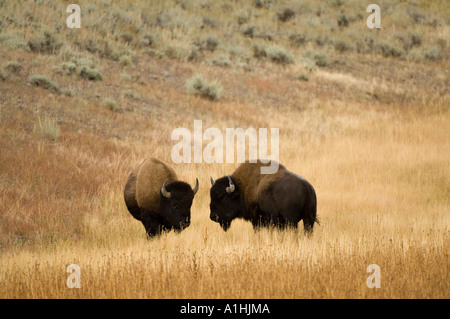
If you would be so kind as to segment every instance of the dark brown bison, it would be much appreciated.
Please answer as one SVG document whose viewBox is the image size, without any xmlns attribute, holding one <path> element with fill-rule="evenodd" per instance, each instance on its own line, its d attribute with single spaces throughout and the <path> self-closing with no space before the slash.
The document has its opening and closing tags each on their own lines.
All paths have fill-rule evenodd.
<svg viewBox="0 0 450 319">
<path fill-rule="evenodd" d="M 194 190 L 186 183 L 178 180 L 176 173 L 172 168 L 159 160 L 151 157 L 132 171 L 125 186 L 124 193 L 124 197 L 127 208 L 133 217 L 142 222 L 149 237 L 162 233 L 161 230 L 172 230 L 180 231 L 190 225 L 190 210 L 194 196 L 198 190 L 199 186 L 197 178 Z"/>
<path fill-rule="evenodd" d="M 223 177 L 214 182 L 211 176 L 210 205 L 210 219 L 220 224 L 226 232 L 234 218 L 241 218 L 252 222 L 254 228 L 273 225 L 282 228 L 289 226 L 296 228 L 299 221 L 303 220 L 305 232 L 312 234 L 314 223 L 318 221 L 316 217 L 316 210 L 317 204 L 315 191 L 311 184 L 303 178 L 287 170 L 284 166 L 280 165 L 278 171 L 273 174 L 261 174 L 260 168 L 264 165 L 258 159 L 257 163 L 246 162 L 240 165 L 232 175 Z"/>
</svg>

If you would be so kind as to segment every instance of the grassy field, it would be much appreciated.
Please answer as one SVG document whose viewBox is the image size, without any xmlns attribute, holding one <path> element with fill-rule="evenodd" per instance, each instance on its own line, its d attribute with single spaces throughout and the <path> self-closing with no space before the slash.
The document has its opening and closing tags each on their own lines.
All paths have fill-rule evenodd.
<svg viewBox="0 0 450 319">
<path fill-rule="evenodd" d="M 450 7 L 446 1 L 405 3 L 398 1 L 380 1 L 382 19 L 380 31 L 366 28 L 366 5 L 356 1 L 226 1 L 174 1 L 79 1 L 82 12 L 82 29 L 67 29 L 65 3 L 58 1 L 0 1 L 0 298 L 449 298 L 450 202 L 449 25 Z M 173 164 L 170 154 L 175 142 L 170 139 L 172 131 L 179 126 L 193 130 L 194 120 L 203 120 L 203 128 L 279 128 L 280 163 L 312 182 L 317 194 L 319 223 L 310 239 L 301 232 L 266 229 L 255 232 L 250 224 L 237 219 L 227 233 L 209 219 L 209 179 L 232 173 L 239 164 Z M 181 179 L 193 185 L 197 176 L 201 187 L 193 201 L 191 226 L 179 234 L 171 232 L 148 241 L 143 226 L 126 211 L 122 192 L 129 172 L 147 156 L 154 156 L 172 165 Z M 81 271 L 81 289 L 69 289 L 66 284 L 69 264 L 79 264 Z M 369 264 L 380 265 L 381 289 L 371 289 L 366 286 Z M 189 81 L 198 74 L 213 87 L 207 93 L 190 90 Z"/>
</svg>

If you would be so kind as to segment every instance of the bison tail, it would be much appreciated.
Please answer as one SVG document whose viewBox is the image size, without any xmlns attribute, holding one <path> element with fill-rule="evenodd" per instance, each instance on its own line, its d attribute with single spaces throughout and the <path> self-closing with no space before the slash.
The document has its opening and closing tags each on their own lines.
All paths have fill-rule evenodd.
<svg viewBox="0 0 450 319">
<path fill-rule="evenodd" d="M 312 234 L 314 223 L 316 223 L 320 225 L 319 221 L 317 217 L 317 200 L 315 192 L 313 187 L 311 185 L 310 198 L 310 199 L 307 204 L 305 212 L 304 221 L 303 219 L 305 232 L 310 235 Z"/>
<path fill-rule="evenodd" d="M 318 218 L 316 216 L 315 220 L 315 224 L 316 222 L 319 226 L 320 224 L 320 222 Z"/>
<path fill-rule="evenodd" d="M 319 225 L 320 225 L 319 219 L 317 217 L 317 200 L 315 191 L 313 187 L 311 185 L 312 196 L 312 200 L 308 203 L 310 203 L 309 212 L 312 220 Z"/>
</svg>

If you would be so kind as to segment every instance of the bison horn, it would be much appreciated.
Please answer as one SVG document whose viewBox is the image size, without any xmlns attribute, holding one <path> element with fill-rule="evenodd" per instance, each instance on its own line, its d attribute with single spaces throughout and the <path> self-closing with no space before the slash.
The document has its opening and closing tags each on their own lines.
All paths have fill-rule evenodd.
<svg viewBox="0 0 450 319">
<path fill-rule="evenodd" d="M 211 176 L 210 175 L 211 186 L 213 186 L 215 182 L 214 181 L 213 177 Z"/>
<path fill-rule="evenodd" d="M 229 181 L 229 187 L 226 188 L 226 192 L 229 193 L 233 193 L 235 190 L 235 186 L 233 182 L 232 181 L 230 176 L 227 176 Z"/>
<path fill-rule="evenodd" d="M 194 196 L 196 194 L 199 188 L 199 185 L 198 178 L 196 178 L 196 184 L 193 190 Z"/>
<path fill-rule="evenodd" d="M 171 195 L 171 193 L 167 191 L 165 187 L 167 180 L 168 179 L 166 179 L 162 186 L 161 191 L 162 195 L 166 198 L 169 199 Z"/>
</svg>

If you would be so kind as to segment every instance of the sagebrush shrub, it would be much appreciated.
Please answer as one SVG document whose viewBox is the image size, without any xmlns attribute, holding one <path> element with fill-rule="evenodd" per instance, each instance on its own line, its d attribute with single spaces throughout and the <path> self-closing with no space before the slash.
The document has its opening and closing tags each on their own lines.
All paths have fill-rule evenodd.
<svg viewBox="0 0 450 319">
<path fill-rule="evenodd" d="M 44 31 L 43 35 L 41 37 L 35 38 L 29 40 L 28 45 L 31 51 L 35 52 L 42 53 L 52 54 L 58 52 L 61 47 L 64 44 L 58 40 L 51 31 Z"/>
<path fill-rule="evenodd" d="M 265 49 L 265 51 L 267 56 L 270 61 L 279 64 L 283 65 L 292 64 L 294 63 L 294 56 L 286 51 L 284 48 L 276 46 L 271 46 Z"/>
<path fill-rule="evenodd" d="M 10 61 L 6 64 L 5 69 L 8 71 L 12 73 L 17 74 L 21 71 L 22 67 L 20 63 L 16 61 Z"/>
<path fill-rule="evenodd" d="M 97 69 L 88 67 L 87 66 L 83 66 L 80 70 L 80 74 L 79 72 L 81 78 L 93 81 L 99 81 L 103 80 L 103 76 L 101 72 Z"/>
<path fill-rule="evenodd" d="M 286 8 L 282 10 L 277 12 L 277 16 L 279 21 L 283 22 L 287 22 L 288 21 L 295 17 L 295 11 L 289 8 Z"/>
<path fill-rule="evenodd" d="M 186 82 L 187 93 L 201 96 L 207 98 L 211 100 L 218 100 L 223 92 L 223 88 L 221 84 L 217 81 L 213 81 L 209 82 L 204 79 L 201 75 L 197 74 L 190 79 Z"/>
<path fill-rule="evenodd" d="M 45 75 L 33 75 L 28 78 L 28 82 L 33 85 L 38 86 L 55 93 L 59 93 L 59 88 L 58 84 L 44 76 Z"/>
<path fill-rule="evenodd" d="M 303 56 L 307 58 L 312 59 L 317 66 L 322 67 L 326 67 L 328 64 L 328 58 L 326 54 L 322 52 L 313 50 L 314 49 L 308 49 L 304 51 Z"/>
<path fill-rule="evenodd" d="M 440 60 L 442 57 L 442 51 L 439 47 L 435 46 L 430 46 L 432 47 L 428 47 L 423 50 L 422 55 L 423 60 L 431 60 L 435 61 L 436 60 Z"/>
<path fill-rule="evenodd" d="M 108 108 L 108 109 L 112 111 L 116 111 L 120 109 L 119 108 L 115 99 L 108 97 L 104 99 L 103 100 L 101 104 L 101 105 Z"/>
</svg>

